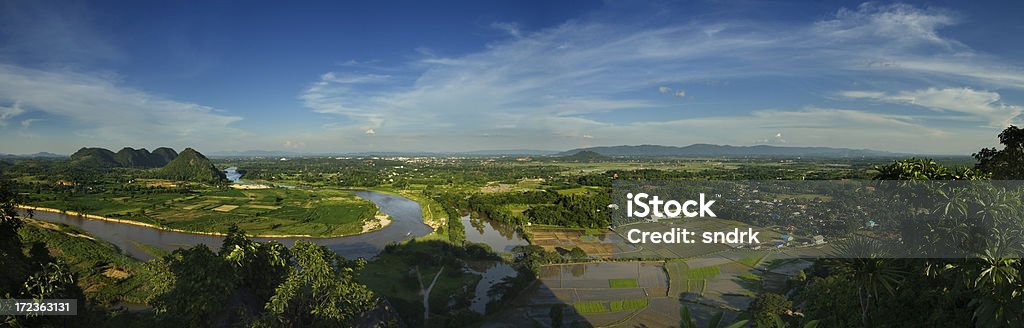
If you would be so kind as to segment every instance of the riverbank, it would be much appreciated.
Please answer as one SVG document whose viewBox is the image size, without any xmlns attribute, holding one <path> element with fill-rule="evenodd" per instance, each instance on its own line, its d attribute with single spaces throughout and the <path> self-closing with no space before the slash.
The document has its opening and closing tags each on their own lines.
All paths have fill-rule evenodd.
<svg viewBox="0 0 1024 328">
<path fill-rule="evenodd" d="M 181 229 L 159 226 L 152 224 L 131 220 L 125 220 L 106 217 L 73 211 L 42 207 L 23 205 L 17 205 L 17 209 L 47 212 L 72 216 L 86 219 L 111 222 L 144 227 L 156 230 L 211 236 L 226 236 L 226 233 L 203 231 L 198 231 Z M 375 217 L 372 222 L 377 223 L 373 229 L 369 230 L 365 229 L 359 233 L 324 236 L 316 236 L 305 234 L 246 234 L 252 238 L 296 238 L 325 239 L 354 236 L 369 233 L 380 230 L 388 226 L 392 221 L 390 218 L 386 219 Z"/>
</svg>

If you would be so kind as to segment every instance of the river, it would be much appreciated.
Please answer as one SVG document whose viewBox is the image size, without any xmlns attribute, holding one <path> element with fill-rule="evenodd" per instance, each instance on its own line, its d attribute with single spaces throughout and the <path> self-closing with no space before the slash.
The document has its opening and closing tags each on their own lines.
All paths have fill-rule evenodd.
<svg viewBox="0 0 1024 328">
<path fill-rule="evenodd" d="M 432 228 L 424 224 L 420 205 L 414 201 L 401 196 L 370 191 L 350 191 L 355 194 L 374 203 L 393 219 L 389 225 L 379 230 L 361 234 L 334 238 L 252 238 L 260 243 L 275 240 L 289 246 L 300 240 L 310 241 L 326 247 L 347 258 L 371 258 L 379 253 L 387 244 L 424 236 L 432 232 Z M 203 243 L 214 250 L 220 247 L 224 237 L 172 231 L 102 220 L 96 220 L 52 212 L 36 211 L 33 218 L 79 227 L 93 236 L 116 245 L 133 257 L 142 260 L 149 260 L 154 258 L 139 245 L 146 245 L 170 251 Z M 487 244 L 496 252 L 510 252 L 514 246 L 529 244 L 512 227 L 485 219 L 474 219 L 467 215 L 461 219 L 466 231 L 467 241 Z M 468 270 L 483 277 L 475 289 L 471 309 L 483 314 L 487 303 L 494 298 L 487 294 L 492 286 L 506 277 L 515 276 L 517 272 L 507 264 L 499 262 Z M 236 168 L 230 168 L 224 171 L 230 181 L 237 183 L 252 183 L 241 180 Z M 25 211 L 19 210 L 25 216 Z"/>
<path fill-rule="evenodd" d="M 328 248 L 347 258 L 371 258 L 380 252 L 387 244 L 424 236 L 432 232 L 432 228 L 424 224 L 419 204 L 414 201 L 401 196 L 370 191 L 352 191 L 353 193 L 374 203 L 385 213 L 392 217 L 392 222 L 382 229 L 357 235 L 329 238 L 252 238 L 260 242 L 275 240 L 289 246 L 300 240 L 310 241 Z M 143 244 L 170 251 L 198 244 L 204 244 L 213 249 L 219 248 L 224 237 L 219 236 L 185 233 L 109 221 L 95 220 L 59 213 L 35 211 L 34 218 L 52 222 L 58 222 L 81 228 L 96 237 L 116 245 L 133 257 L 142 260 L 152 260 L 153 256 L 142 249 L 138 244 Z"/>
</svg>

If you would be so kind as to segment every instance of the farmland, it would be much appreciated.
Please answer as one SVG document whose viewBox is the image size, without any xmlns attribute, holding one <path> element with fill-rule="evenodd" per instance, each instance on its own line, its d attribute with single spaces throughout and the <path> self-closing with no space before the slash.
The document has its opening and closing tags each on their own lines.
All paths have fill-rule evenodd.
<svg viewBox="0 0 1024 328">
<path fill-rule="evenodd" d="M 122 192 L 116 189 L 103 192 L 89 193 L 71 198 L 45 194 L 33 195 L 28 205 L 72 211 L 115 219 L 136 221 L 142 223 L 179 230 L 209 232 L 223 232 L 233 224 L 253 234 L 276 235 L 336 236 L 364 232 L 364 222 L 374 219 L 378 209 L 374 204 L 347 191 L 335 190 L 310 190 L 281 188 L 240 190 L 230 189 L 203 189 L 191 192 L 178 192 L 174 189 L 152 187 L 144 193 Z"/>
</svg>

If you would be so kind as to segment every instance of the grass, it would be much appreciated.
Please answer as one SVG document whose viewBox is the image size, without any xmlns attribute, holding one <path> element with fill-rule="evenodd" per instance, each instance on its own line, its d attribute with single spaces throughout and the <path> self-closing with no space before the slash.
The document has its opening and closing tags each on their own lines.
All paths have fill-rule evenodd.
<svg viewBox="0 0 1024 328">
<path fill-rule="evenodd" d="M 631 311 L 644 308 L 648 306 L 648 301 L 645 297 L 641 299 L 631 299 L 611 301 L 609 305 L 611 312 Z"/>
<path fill-rule="evenodd" d="M 423 317 L 421 286 L 414 269 L 418 270 L 424 284 L 429 284 L 441 266 L 431 261 L 422 261 L 423 254 L 444 254 L 444 250 L 439 248 L 444 241 L 418 241 L 404 243 L 398 246 L 402 251 L 380 253 L 374 260 L 367 263 L 357 279 L 376 293 L 385 297 L 399 310 L 403 317 L 416 316 Z M 465 272 L 459 267 L 446 265 L 431 292 L 429 299 L 431 311 L 444 311 L 450 299 L 463 300 L 475 293 L 475 287 L 481 279 L 481 275 Z"/>
<path fill-rule="evenodd" d="M 721 270 L 719 266 L 706 266 L 708 267 L 695 268 L 689 269 L 686 274 L 687 279 L 696 280 L 703 280 L 711 278 L 721 273 Z"/>
<path fill-rule="evenodd" d="M 664 268 L 669 278 L 670 288 L 673 293 L 683 292 L 682 284 L 686 283 L 688 267 L 686 263 L 682 261 L 669 261 L 664 264 Z"/>
<path fill-rule="evenodd" d="M 190 195 L 169 189 L 158 189 L 145 193 L 131 193 L 111 188 L 104 192 L 76 194 L 73 198 L 57 195 L 41 195 L 30 205 L 68 210 L 118 219 L 135 221 L 189 231 L 214 232 L 225 232 L 230 225 L 235 224 L 250 234 L 293 235 L 308 235 L 316 237 L 338 236 L 362 232 L 364 222 L 373 219 L 377 209 L 376 205 L 349 192 L 338 190 L 309 190 L 278 188 L 254 190 L 212 189 L 199 190 L 197 194 Z"/>
<path fill-rule="evenodd" d="M 703 289 L 702 283 L 703 285 L 704 281 L 705 280 L 686 280 L 687 284 L 687 291 L 693 293 L 699 292 L 697 291 Z"/>
<path fill-rule="evenodd" d="M 744 279 L 755 280 L 760 280 L 760 276 L 756 274 L 752 273 L 746 273 L 738 275 L 738 278 Z"/>
<path fill-rule="evenodd" d="M 633 278 L 623 278 L 621 279 L 609 279 L 609 284 L 610 288 L 638 288 L 638 283 L 637 279 Z"/>
<path fill-rule="evenodd" d="M 150 282 L 157 274 L 149 265 L 125 255 L 115 245 L 93 238 L 83 231 L 77 228 L 61 224 L 35 220 L 24 220 L 27 222 L 17 231 L 25 244 L 44 243 L 51 255 L 62 258 L 76 275 L 77 284 L 84 290 L 87 298 L 93 303 L 106 306 L 122 301 L 133 303 L 144 303 L 147 297 L 154 293 Z M 105 272 L 119 272 L 126 273 L 127 277 L 119 278 L 104 275 Z"/>
<path fill-rule="evenodd" d="M 762 254 L 758 254 L 751 256 L 743 258 L 737 261 L 738 262 L 747 266 L 752 267 L 756 266 L 767 254 L 768 253 L 764 253 Z"/>
<path fill-rule="evenodd" d="M 170 253 L 169 251 L 150 245 L 138 242 L 132 240 L 128 240 L 131 244 L 141 249 L 141 250 L 154 258 L 161 258 L 166 255 Z"/>
<path fill-rule="evenodd" d="M 577 312 L 581 314 L 604 313 L 610 312 L 603 302 L 597 301 L 586 301 L 580 302 L 573 303 L 573 306 Z"/>
</svg>

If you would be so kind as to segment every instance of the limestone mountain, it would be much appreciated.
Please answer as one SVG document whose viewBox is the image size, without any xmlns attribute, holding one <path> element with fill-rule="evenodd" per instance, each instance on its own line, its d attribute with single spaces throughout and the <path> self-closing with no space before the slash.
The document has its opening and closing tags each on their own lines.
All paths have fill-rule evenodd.
<svg viewBox="0 0 1024 328">
<path fill-rule="evenodd" d="M 83 147 L 70 156 L 70 160 L 73 165 L 98 168 L 102 168 L 119 167 L 123 165 L 116 159 L 116 154 L 109 150 L 102 148 L 97 148 Z"/>
<path fill-rule="evenodd" d="M 182 181 L 211 182 L 215 183 L 226 181 L 226 176 L 221 170 L 217 169 L 207 157 L 191 148 L 186 148 L 173 160 L 160 170 L 162 176 L 167 179 Z"/>
<path fill-rule="evenodd" d="M 170 148 L 164 147 L 160 147 L 153 150 L 152 154 L 158 157 L 162 160 L 164 164 L 160 166 L 165 165 L 170 162 L 178 156 L 178 153 L 174 150 Z"/>
<path fill-rule="evenodd" d="M 143 148 L 137 150 L 129 147 L 123 148 L 115 154 L 115 158 L 123 167 L 142 168 L 150 168 L 161 167 L 167 164 L 167 161 L 163 161 L 161 157 L 152 154 L 147 149 Z"/>
<path fill-rule="evenodd" d="M 169 163 L 176 155 L 172 149 L 166 148 L 158 148 L 159 153 L 151 153 L 145 148 L 139 149 L 135 149 L 128 147 L 123 148 L 116 153 L 104 148 L 90 148 L 86 147 L 79 150 L 71 155 L 71 163 L 74 165 L 98 168 L 126 167 L 133 168 L 156 168 L 161 167 Z"/>
</svg>

